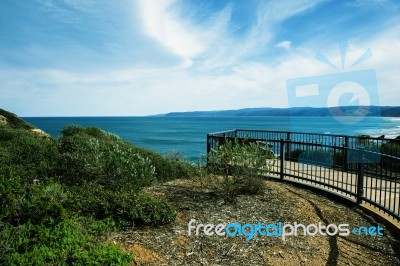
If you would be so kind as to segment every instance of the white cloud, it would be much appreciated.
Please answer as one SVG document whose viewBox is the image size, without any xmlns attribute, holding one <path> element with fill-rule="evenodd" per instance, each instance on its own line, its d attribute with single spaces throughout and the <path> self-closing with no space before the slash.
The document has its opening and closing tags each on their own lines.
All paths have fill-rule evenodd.
<svg viewBox="0 0 400 266">
<path fill-rule="evenodd" d="M 279 43 L 274 46 L 280 48 L 290 49 L 291 47 L 292 42 L 290 41 L 283 41 Z"/>
</svg>

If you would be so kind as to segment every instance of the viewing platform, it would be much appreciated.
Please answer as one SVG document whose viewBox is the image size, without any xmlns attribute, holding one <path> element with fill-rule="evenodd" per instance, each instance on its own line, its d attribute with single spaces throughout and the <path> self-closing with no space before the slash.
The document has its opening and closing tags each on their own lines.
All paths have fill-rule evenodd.
<svg viewBox="0 0 400 266">
<path fill-rule="evenodd" d="M 279 180 L 292 182 L 310 187 L 339 196 L 374 211 L 387 218 L 396 226 L 400 226 L 400 139 L 375 138 L 363 135 L 359 136 L 354 136 L 293 132 L 253 130 L 244 130 L 239 129 L 207 134 L 207 153 L 212 153 L 217 151 L 218 146 L 222 145 L 227 141 L 237 139 L 242 143 L 256 142 L 264 148 L 272 150 L 274 157 L 268 160 L 267 164 L 272 165 L 268 176 Z"/>
</svg>

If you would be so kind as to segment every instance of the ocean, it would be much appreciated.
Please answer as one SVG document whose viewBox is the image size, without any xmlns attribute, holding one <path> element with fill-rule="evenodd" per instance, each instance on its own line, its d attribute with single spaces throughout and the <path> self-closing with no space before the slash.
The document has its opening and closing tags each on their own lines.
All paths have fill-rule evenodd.
<svg viewBox="0 0 400 266">
<path fill-rule="evenodd" d="M 166 154 L 170 152 L 179 152 L 189 161 L 196 162 L 201 154 L 206 154 L 206 134 L 209 133 L 235 129 L 251 129 L 281 131 L 289 131 L 332 134 L 355 135 L 363 134 L 374 136 L 384 135 L 391 138 L 400 136 L 400 117 L 365 117 L 359 122 L 352 124 L 341 123 L 328 117 L 24 117 L 25 120 L 48 133 L 54 137 L 58 137 L 63 127 L 67 125 L 74 124 L 85 126 L 95 126 L 118 135 L 124 140 L 129 141 L 138 146 L 149 148 L 162 154 Z"/>
</svg>

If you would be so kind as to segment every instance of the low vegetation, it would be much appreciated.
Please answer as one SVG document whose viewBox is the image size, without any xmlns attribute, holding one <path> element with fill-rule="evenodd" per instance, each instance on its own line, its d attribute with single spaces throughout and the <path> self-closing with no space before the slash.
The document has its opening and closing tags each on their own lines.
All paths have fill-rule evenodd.
<svg viewBox="0 0 400 266">
<path fill-rule="evenodd" d="M 223 145 L 219 145 L 215 151 L 209 154 L 208 158 L 207 169 L 210 174 L 218 175 L 222 177 L 221 187 L 223 191 L 226 201 L 230 202 L 234 202 L 239 194 L 259 194 L 265 191 L 265 184 L 261 177 L 267 173 L 268 173 L 273 162 L 273 153 L 267 145 L 259 143 L 245 141 L 240 141 L 236 139 L 233 140 L 227 140 Z"/>
<path fill-rule="evenodd" d="M 256 194 L 264 191 L 264 184 L 258 176 L 269 169 L 267 162 L 271 156 L 270 151 L 255 143 L 242 144 L 235 140 L 219 147 L 218 151 L 209 157 L 209 167 L 197 167 L 185 162 L 179 154 L 173 153 L 163 156 L 147 149 L 138 147 L 122 140 L 117 136 L 94 127 L 68 126 L 62 130 L 59 138 L 55 139 L 33 132 L 34 127 L 11 113 L 1 110 L 2 120 L 0 124 L 0 265 L 40 265 L 64 264 L 69 265 L 100 265 L 104 264 L 127 265 L 132 262 L 132 256 L 106 240 L 108 232 L 122 230 L 135 226 L 159 226 L 173 222 L 176 217 L 176 209 L 163 198 L 145 193 L 142 189 L 156 183 L 203 174 L 223 176 L 220 185 L 225 199 L 231 202 L 240 194 Z"/>
<path fill-rule="evenodd" d="M 197 176 L 202 186 L 212 186 L 216 191 L 204 195 L 215 195 L 212 201 L 220 200 L 226 203 L 237 203 L 238 196 L 262 194 L 268 189 L 261 177 L 267 173 L 275 161 L 273 153 L 266 143 L 243 140 L 227 140 L 206 156 L 207 166 L 200 162 L 197 167 L 185 162 L 181 155 L 175 152 L 163 156 L 145 148 L 138 147 L 98 128 L 73 125 L 65 127 L 57 139 L 33 132 L 34 127 L 13 114 L 0 109 L 0 265 L 132 265 L 135 255 L 110 240 L 111 233 L 135 227 L 147 227 L 143 230 L 175 222 L 179 205 L 174 201 L 175 208 L 167 199 L 172 199 L 152 192 L 155 184 L 177 179 L 187 179 Z M 301 160 L 318 161 L 320 157 L 327 157 L 323 151 L 313 151 L 293 150 L 289 155 L 292 160 Z M 379 148 L 383 152 L 397 156 L 399 150 L 396 142 L 389 142 Z M 343 153 L 335 153 L 333 157 L 334 162 L 345 162 Z M 186 193 L 182 192 L 181 202 L 186 204 Z M 185 182 L 191 180 L 175 180 Z"/>
<path fill-rule="evenodd" d="M 176 211 L 165 199 L 144 193 L 143 188 L 157 182 L 190 177 L 196 173 L 195 167 L 182 161 L 164 157 L 147 149 L 137 147 L 112 134 L 94 127 L 68 126 L 62 130 L 61 135 L 57 140 L 36 134 L 30 130 L 35 128 L 12 114 L 1 109 L 5 122 L 0 124 L 0 265 L 7 265 L 130 265 L 133 258 L 132 254 L 123 251 L 113 244 L 106 241 L 107 234 L 112 231 L 125 229 L 134 226 L 157 226 L 169 223 L 176 219 Z"/>
</svg>

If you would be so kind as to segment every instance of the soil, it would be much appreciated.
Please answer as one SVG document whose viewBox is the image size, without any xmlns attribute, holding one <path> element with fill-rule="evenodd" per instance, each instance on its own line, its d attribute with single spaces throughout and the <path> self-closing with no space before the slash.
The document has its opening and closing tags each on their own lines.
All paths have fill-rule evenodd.
<svg viewBox="0 0 400 266">
<path fill-rule="evenodd" d="M 319 194 L 284 183 L 266 179 L 266 191 L 260 195 L 240 195 L 235 203 L 227 203 L 216 185 L 196 178 L 194 180 L 176 180 L 146 189 L 147 192 L 159 197 L 165 197 L 177 210 L 177 220 L 172 224 L 159 227 L 140 227 L 110 235 L 110 240 L 130 252 L 134 253 L 134 265 L 302 265 L 400 265 L 400 239 L 392 234 L 388 228 L 383 225 L 383 236 L 359 236 L 352 233 L 347 236 L 327 236 L 317 235 L 313 237 L 301 234 L 285 238 L 270 236 L 257 236 L 247 241 L 245 236 L 206 236 L 202 234 L 195 236 L 194 229 L 189 237 L 188 232 L 188 222 L 194 218 L 197 223 L 227 224 L 237 221 L 242 224 L 262 222 L 263 224 L 280 222 L 285 223 L 320 224 L 349 224 L 349 229 L 361 226 L 376 226 L 379 222 L 373 217 L 368 215 L 358 208 L 347 206 Z M 204 183 L 212 184 L 205 188 Z"/>
</svg>

